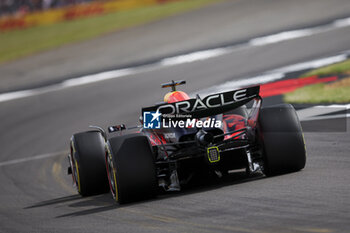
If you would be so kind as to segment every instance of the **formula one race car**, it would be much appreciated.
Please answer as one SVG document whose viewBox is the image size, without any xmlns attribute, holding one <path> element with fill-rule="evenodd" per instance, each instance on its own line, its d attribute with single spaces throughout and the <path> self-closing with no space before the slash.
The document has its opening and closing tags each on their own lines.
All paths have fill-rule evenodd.
<svg viewBox="0 0 350 233">
<path fill-rule="evenodd" d="M 247 174 L 261 173 L 270 176 L 298 171 L 304 168 L 306 160 L 306 150 L 301 126 L 294 108 L 288 104 L 283 104 L 262 108 L 262 99 L 259 95 L 259 86 L 256 86 L 210 95 L 202 99 L 198 96 L 190 99 L 186 93 L 176 90 L 176 86 L 186 83 L 183 81 L 173 81 L 162 85 L 162 87 L 171 87 L 172 91 L 166 95 L 163 102 L 150 107 L 142 108 L 141 125 L 137 127 L 137 133 L 127 134 L 121 134 L 128 128 L 124 125 L 119 125 L 108 127 L 109 136 L 102 128 L 96 126 L 90 131 L 74 134 L 70 142 L 69 166 L 68 171 L 72 176 L 79 193 L 84 196 L 102 193 L 110 190 L 114 199 L 119 203 L 123 203 L 155 196 L 160 189 L 167 191 L 178 191 L 195 176 L 205 177 L 210 173 L 220 178 L 232 170 L 246 168 Z"/>
</svg>

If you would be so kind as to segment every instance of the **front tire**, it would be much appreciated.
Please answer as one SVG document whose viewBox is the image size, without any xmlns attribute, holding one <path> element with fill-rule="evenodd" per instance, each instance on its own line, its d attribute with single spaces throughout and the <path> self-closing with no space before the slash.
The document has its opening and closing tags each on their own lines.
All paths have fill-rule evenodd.
<svg viewBox="0 0 350 233">
<path fill-rule="evenodd" d="M 299 171 L 305 167 L 306 159 L 306 152 L 304 139 L 300 122 L 293 106 L 289 104 L 283 104 L 264 108 L 261 109 L 259 117 L 259 125 L 260 129 L 264 161 L 264 172 L 267 176 L 271 176 L 286 173 Z"/>
<path fill-rule="evenodd" d="M 89 132 L 84 132 L 73 135 L 71 141 L 71 161 L 73 181 L 75 182 L 78 192 L 81 196 L 86 196 L 104 193 L 108 192 L 109 189 L 104 157 L 105 153 L 105 142 L 100 132 L 94 131 L 87 131 Z"/>
<path fill-rule="evenodd" d="M 111 192 L 114 199 L 121 204 L 133 201 L 145 199 L 154 197 L 156 195 L 157 187 L 156 170 L 154 158 L 152 150 L 147 137 L 140 134 L 132 134 L 111 138 L 108 142 L 108 151 L 106 155 L 106 162 L 110 187 Z"/>
</svg>

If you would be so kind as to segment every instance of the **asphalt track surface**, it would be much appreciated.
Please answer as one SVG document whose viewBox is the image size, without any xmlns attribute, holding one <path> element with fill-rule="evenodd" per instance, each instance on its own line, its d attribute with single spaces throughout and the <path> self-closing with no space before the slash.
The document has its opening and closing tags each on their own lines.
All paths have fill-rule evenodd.
<svg viewBox="0 0 350 233">
<path fill-rule="evenodd" d="M 348 126 L 345 132 L 325 133 L 305 133 L 308 157 L 306 168 L 301 172 L 269 178 L 257 177 L 246 179 L 243 173 L 236 173 L 224 181 L 190 188 L 178 193 L 160 195 L 157 199 L 120 206 L 114 203 L 109 194 L 83 198 L 77 195 L 66 172 L 67 162 L 65 152 L 50 156 L 52 152 L 59 152 L 67 150 L 69 138 L 74 132 L 85 130 L 88 125 L 93 124 L 105 127 L 117 123 L 136 124 L 141 106 L 147 106 L 160 101 L 165 91 L 160 89 L 160 83 L 173 79 L 186 79 L 188 83 L 184 90 L 191 93 L 238 78 L 256 75 L 267 70 L 299 62 L 336 54 L 350 48 L 350 27 L 312 36 L 259 47 L 254 47 L 203 61 L 152 70 L 129 76 L 82 86 L 74 87 L 26 98 L 0 103 L 1 142 L 0 179 L 0 232 L 200 232 L 348 232 L 350 219 L 350 184 L 348 180 L 350 163 L 349 152 L 350 135 Z M 24 161 L 26 159 L 46 154 L 47 158 Z M 323 124 L 337 124 L 337 121 L 324 121 Z"/>
</svg>

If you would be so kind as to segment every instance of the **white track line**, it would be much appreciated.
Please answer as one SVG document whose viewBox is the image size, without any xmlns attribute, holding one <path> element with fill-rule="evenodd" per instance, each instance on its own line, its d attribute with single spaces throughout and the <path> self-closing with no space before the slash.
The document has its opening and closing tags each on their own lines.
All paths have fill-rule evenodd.
<svg viewBox="0 0 350 233">
<path fill-rule="evenodd" d="M 350 114 L 346 113 L 348 114 L 339 114 L 323 116 L 318 116 L 312 117 L 305 119 L 304 119 L 299 120 L 303 122 L 308 121 L 325 120 L 331 119 L 350 118 Z"/>
<path fill-rule="evenodd" d="M 0 167 L 10 165 L 26 162 L 42 159 L 53 157 L 65 154 L 68 152 L 66 151 L 62 151 L 60 152 L 56 152 L 50 153 L 39 155 L 34 156 L 25 158 L 17 159 L 1 162 L 0 163 Z"/>
<path fill-rule="evenodd" d="M 341 62 L 347 59 L 348 54 L 344 53 L 339 55 L 329 57 L 310 61 L 287 66 L 277 69 L 271 71 L 268 73 L 282 73 L 286 74 L 287 73 L 300 71 L 308 69 L 314 69 L 322 67 L 328 65 L 336 63 Z"/>
<path fill-rule="evenodd" d="M 350 26 L 350 17 L 333 21 L 332 23 L 321 26 L 313 27 L 304 29 L 287 31 L 266 36 L 252 39 L 246 43 L 234 46 L 199 51 L 187 54 L 166 58 L 156 63 L 145 66 L 133 67 L 125 69 L 122 69 L 99 73 L 75 78 L 64 81 L 59 84 L 52 85 L 45 87 L 0 94 L 0 102 L 10 101 L 11 100 L 28 97 L 45 93 L 59 90 L 75 86 L 83 85 L 101 81 L 123 77 L 159 68 L 184 64 L 208 59 L 220 56 L 237 51 L 237 50 L 246 49 L 257 46 L 263 46 L 313 35 L 333 30 Z"/>
<path fill-rule="evenodd" d="M 342 105 L 338 104 L 334 104 L 332 105 L 319 105 L 308 108 L 302 109 L 297 111 L 298 116 L 301 121 L 305 121 L 310 119 L 314 119 L 316 117 L 326 114 L 334 113 L 349 110 L 350 108 L 350 104 L 346 104 Z M 345 114 L 340 114 L 338 115 L 343 115 L 344 118 L 347 114 L 343 113 Z"/>
<path fill-rule="evenodd" d="M 261 75 L 253 77 L 248 77 L 237 80 L 225 82 L 225 83 L 200 91 L 198 94 L 203 95 L 214 94 L 212 93 L 228 91 L 233 89 L 245 87 L 253 85 L 258 85 L 278 80 L 284 78 L 286 73 L 300 71 L 308 69 L 312 69 L 336 63 L 343 61 L 347 59 L 347 54 L 341 54 L 339 55 L 333 56 L 325 58 L 313 60 L 305 62 L 295 64 L 277 69 L 271 70 L 266 72 Z"/>
<path fill-rule="evenodd" d="M 295 39 L 313 35 L 321 33 L 330 31 L 335 29 L 342 28 L 350 26 L 350 18 L 346 18 L 342 19 L 339 19 L 332 22 L 332 23 L 314 27 L 302 29 L 282 32 L 275 34 L 261 37 L 250 40 L 250 44 L 253 46 L 261 46 L 280 42 Z"/>
</svg>

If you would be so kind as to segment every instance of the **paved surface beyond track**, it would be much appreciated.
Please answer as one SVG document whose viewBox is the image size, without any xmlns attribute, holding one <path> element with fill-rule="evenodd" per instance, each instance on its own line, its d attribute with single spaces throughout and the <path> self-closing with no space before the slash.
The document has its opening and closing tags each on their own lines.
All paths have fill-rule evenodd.
<svg viewBox="0 0 350 233">
<path fill-rule="evenodd" d="M 203 61 L 158 69 L 102 82 L 51 92 L 36 96 L 0 103 L 0 149 L 0 232 L 183 232 L 348 232 L 350 219 L 350 189 L 348 179 L 350 175 L 350 160 L 349 153 L 350 133 L 349 125 L 346 132 L 332 133 L 305 133 L 308 155 L 306 168 L 301 172 L 269 178 L 257 177 L 245 180 L 243 173 L 232 174 L 227 180 L 188 189 L 176 194 L 160 195 L 157 199 L 121 206 L 116 205 L 108 194 L 85 198 L 78 196 L 71 184 L 71 178 L 66 175 L 67 160 L 64 154 L 22 162 L 35 156 L 68 149 L 69 138 L 74 132 L 83 131 L 90 124 L 106 126 L 118 123 L 134 124 L 137 120 L 141 107 L 160 101 L 165 91 L 160 89 L 160 83 L 174 79 L 188 79 L 188 84 L 183 90 L 192 93 L 231 80 L 258 74 L 270 69 L 325 56 L 333 55 L 350 48 L 350 27 L 266 46 L 250 48 Z M 274 9 L 276 1 L 271 1 L 270 9 Z M 13 164 L 4 164 L 3 161 L 18 161 Z M 337 124 L 337 121 L 328 121 L 323 124 Z M 320 1 L 323 5 L 331 1 Z M 303 19 L 308 22 L 308 17 Z"/>
</svg>

